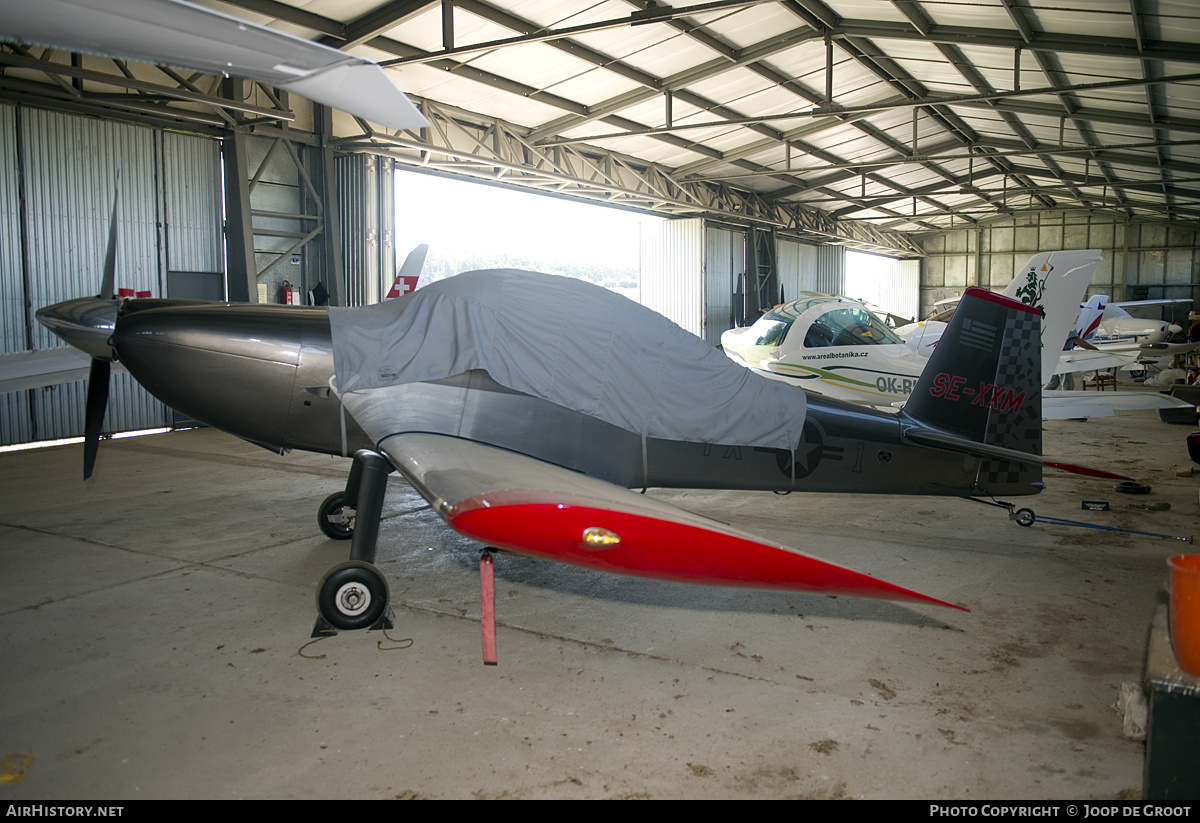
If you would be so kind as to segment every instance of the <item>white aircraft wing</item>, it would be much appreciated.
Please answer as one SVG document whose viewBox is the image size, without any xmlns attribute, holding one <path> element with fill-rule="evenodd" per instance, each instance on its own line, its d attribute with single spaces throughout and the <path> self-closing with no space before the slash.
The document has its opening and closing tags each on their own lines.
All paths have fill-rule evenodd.
<svg viewBox="0 0 1200 823">
<path fill-rule="evenodd" d="M 1151 391 L 1115 392 L 1088 392 L 1065 390 L 1043 390 L 1042 419 L 1073 419 L 1091 417 L 1114 417 L 1116 411 L 1173 408 L 1194 408 L 1194 405 L 1172 396 Z"/>
<path fill-rule="evenodd" d="M 1119 307 L 1126 311 L 1133 309 L 1182 304 L 1189 304 L 1194 301 L 1190 298 L 1176 298 L 1172 299 L 1153 299 L 1133 301 L 1113 302 L 1108 305 Z"/>
<path fill-rule="evenodd" d="M 188 68 L 212 74 L 234 75 L 262 81 L 394 129 L 428 126 L 427 121 L 377 64 L 353 55 L 179 0 L 0 0 L 0 39 Z"/>
<path fill-rule="evenodd" d="M 1134 364 L 1139 353 L 1137 349 L 1127 351 L 1076 349 L 1061 353 L 1054 374 L 1062 374 L 1112 368 L 1125 368 Z"/>
<path fill-rule="evenodd" d="M 1193 342 L 1173 343 L 1162 342 L 1156 343 L 1143 343 L 1138 346 L 1139 353 L 1144 356 L 1170 356 L 1200 350 L 1200 341 L 1191 341 Z"/>
<path fill-rule="evenodd" d="M 40 388 L 88 378 L 91 358 L 81 350 L 68 346 L 60 346 L 51 348 L 0 355 L 0 393 Z M 126 370 L 119 363 L 113 363 L 111 372 L 116 373 Z"/>
<path fill-rule="evenodd" d="M 644 495 L 533 458 L 475 442 L 444 435 L 405 433 L 385 438 L 378 447 L 455 531 L 492 547 L 599 570 L 690 583 L 808 591 L 930 603 L 959 607 L 821 560 L 786 546 L 773 544 Z"/>
</svg>

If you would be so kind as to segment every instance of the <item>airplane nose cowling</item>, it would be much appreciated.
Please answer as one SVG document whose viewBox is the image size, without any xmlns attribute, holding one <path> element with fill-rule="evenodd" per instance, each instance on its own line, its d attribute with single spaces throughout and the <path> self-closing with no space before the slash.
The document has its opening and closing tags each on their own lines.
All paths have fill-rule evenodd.
<svg viewBox="0 0 1200 823">
<path fill-rule="evenodd" d="M 118 318 L 112 342 L 120 360 L 134 377 L 162 402 L 200 422 L 269 447 L 282 448 L 301 347 L 301 324 L 297 311 L 283 307 L 216 304 L 186 306 L 168 305 L 157 307 L 148 301 Z"/>
<path fill-rule="evenodd" d="M 97 297 L 86 297 L 65 301 L 39 309 L 35 315 L 38 322 L 65 342 L 95 358 L 103 360 L 113 360 L 113 352 L 110 339 L 113 333 L 118 310 L 116 301 Z"/>
</svg>

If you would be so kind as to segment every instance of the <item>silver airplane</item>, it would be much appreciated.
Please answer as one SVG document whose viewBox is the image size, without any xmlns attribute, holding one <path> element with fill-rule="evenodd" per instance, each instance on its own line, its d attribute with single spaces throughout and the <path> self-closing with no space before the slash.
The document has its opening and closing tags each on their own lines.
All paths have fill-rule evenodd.
<svg viewBox="0 0 1200 823">
<path fill-rule="evenodd" d="M 319 625 L 346 630 L 386 624 L 388 584 L 373 563 L 387 475 L 398 470 L 454 529 L 488 546 L 609 571 L 696 583 L 798 590 L 933 603 L 961 608 L 729 528 L 632 491 L 650 486 L 959 496 L 1035 494 L 1045 465 L 1113 477 L 1041 458 L 1038 319 L 1026 306 L 972 289 L 903 411 L 898 414 L 826 399 L 754 375 L 656 314 L 603 290 L 551 277 L 508 272 L 470 273 L 387 302 L 389 308 L 352 310 L 337 323 L 368 315 L 403 358 L 377 368 L 364 387 L 332 322 L 339 310 L 114 297 L 115 206 L 100 295 L 42 308 L 37 319 L 90 358 L 83 475 L 93 472 L 112 368 L 122 365 L 163 402 L 202 422 L 281 453 L 293 448 L 355 456 L 346 488 L 323 501 L 317 522 L 328 537 L 350 540 L 350 560 L 331 569 L 318 586 Z M 256 78 L 398 129 L 426 124 L 418 111 L 371 63 L 175 0 L 49 0 L 39 5 L 0 0 L 0 39 L 46 44 Z M 522 328 L 553 315 L 510 310 L 509 346 L 459 339 L 459 331 L 486 325 L 467 312 L 465 327 L 446 326 L 438 307 L 473 305 L 498 283 L 510 306 L 526 307 L 529 295 L 564 295 L 559 337 L 541 355 L 572 352 L 592 369 L 555 361 L 561 380 L 542 384 L 546 358 L 522 348 Z M 423 324 L 441 337 L 405 333 Z"/>
<path fill-rule="evenodd" d="M 898 413 L 806 394 L 802 389 L 755 375 L 650 310 L 603 289 L 566 278 L 507 271 L 466 273 L 375 306 L 353 310 L 111 297 L 112 253 L 100 297 L 76 299 L 39 310 L 38 321 L 94 359 L 88 394 L 85 478 L 91 472 L 105 408 L 109 365 L 116 360 L 162 402 L 199 421 L 282 454 L 292 448 L 354 457 L 347 486 L 322 503 L 317 521 L 328 537 L 351 540 L 350 560 L 331 569 L 318 586 L 319 625 L 345 630 L 378 626 L 388 618 L 388 583 L 373 564 L 387 475 L 398 470 L 453 529 L 490 547 L 601 570 L 694 583 L 808 591 L 957 606 L 781 546 L 637 493 L 651 487 L 911 494 L 966 497 L 1024 495 L 1040 492 L 1044 465 L 1108 478 L 1117 476 L 1042 458 L 1038 311 L 985 290 L 971 288 L 903 410 Z M 539 294 L 571 314 L 541 325 L 512 310 Z M 347 327 L 376 360 L 355 365 Z M 532 326 L 557 325 L 547 339 L 522 349 Z M 542 368 L 552 361 L 558 377 L 543 379 Z"/>
</svg>

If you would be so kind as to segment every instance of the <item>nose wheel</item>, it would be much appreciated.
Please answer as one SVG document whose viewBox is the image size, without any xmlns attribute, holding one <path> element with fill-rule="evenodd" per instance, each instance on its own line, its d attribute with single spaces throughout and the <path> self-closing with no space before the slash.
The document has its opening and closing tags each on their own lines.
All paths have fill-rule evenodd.
<svg viewBox="0 0 1200 823">
<path fill-rule="evenodd" d="M 334 567 L 322 578 L 317 590 L 318 619 L 312 637 L 335 633 L 344 630 L 392 628 L 388 585 L 382 573 L 373 565 L 387 479 L 392 467 L 384 456 L 369 450 L 361 450 L 355 454 L 345 491 L 330 495 L 318 509 L 318 524 L 322 532 L 331 539 L 351 541 L 349 560 Z"/>
</svg>

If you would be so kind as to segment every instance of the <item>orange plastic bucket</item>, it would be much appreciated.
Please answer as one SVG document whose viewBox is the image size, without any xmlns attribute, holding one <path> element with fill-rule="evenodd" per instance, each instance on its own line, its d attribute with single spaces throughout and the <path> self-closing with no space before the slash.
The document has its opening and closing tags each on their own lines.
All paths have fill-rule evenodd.
<svg viewBox="0 0 1200 823">
<path fill-rule="evenodd" d="M 1175 555 L 1167 560 L 1170 573 L 1170 633 L 1177 660 L 1181 669 L 1200 678 L 1200 554 Z"/>
</svg>

